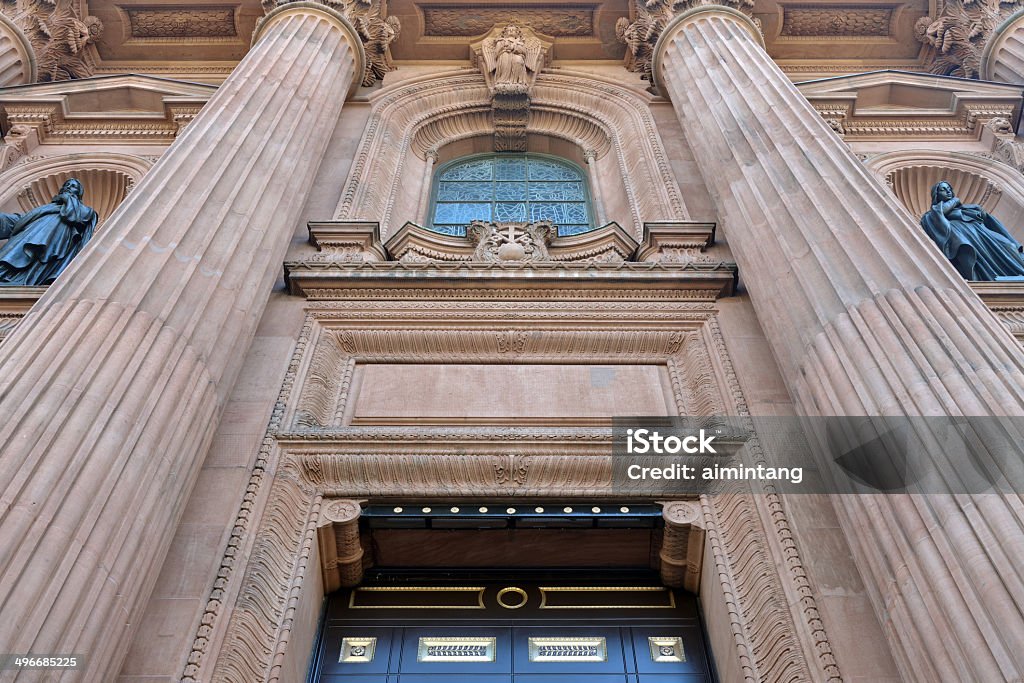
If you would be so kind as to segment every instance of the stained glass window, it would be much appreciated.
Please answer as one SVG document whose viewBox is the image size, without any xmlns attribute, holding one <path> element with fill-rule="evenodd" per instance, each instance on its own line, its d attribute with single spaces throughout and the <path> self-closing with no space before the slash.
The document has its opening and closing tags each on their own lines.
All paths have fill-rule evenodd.
<svg viewBox="0 0 1024 683">
<path fill-rule="evenodd" d="M 549 220 L 557 226 L 559 235 L 573 235 L 593 229 L 583 171 L 570 163 L 544 156 L 500 154 L 483 157 L 478 156 L 453 163 L 441 169 L 437 176 L 431 226 L 437 232 L 454 235 L 465 235 L 468 224 L 474 220 L 488 220 L 496 222 L 514 222 Z"/>
</svg>

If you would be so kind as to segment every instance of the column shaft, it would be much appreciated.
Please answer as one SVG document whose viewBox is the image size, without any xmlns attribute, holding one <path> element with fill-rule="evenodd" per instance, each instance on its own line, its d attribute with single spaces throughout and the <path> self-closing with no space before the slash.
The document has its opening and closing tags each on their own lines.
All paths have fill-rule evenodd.
<svg viewBox="0 0 1024 683">
<path fill-rule="evenodd" d="M 803 415 L 1024 415 L 1024 352 L 887 192 L 864 168 L 761 48 L 753 22 L 732 9 L 706 7 L 680 15 L 666 29 L 657 47 L 655 73 L 674 106 L 724 223 L 726 237 L 787 383 Z M 1018 680 L 1024 671 L 1024 514 L 1019 497 L 952 495 L 834 496 L 835 504 L 881 622 L 892 638 L 894 652 L 908 680 Z"/>
<path fill-rule="evenodd" d="M 298 2 L 268 14 L 256 44 L 198 116 L 106 224 L 98 236 L 44 296 L 0 349 L 0 613 L 0 652 L 84 654 L 87 668 L 66 674 L 69 679 L 108 681 L 116 676 L 172 538 L 225 401 L 238 372 L 351 84 L 362 71 L 362 49 L 352 27 L 337 12 Z"/>
</svg>

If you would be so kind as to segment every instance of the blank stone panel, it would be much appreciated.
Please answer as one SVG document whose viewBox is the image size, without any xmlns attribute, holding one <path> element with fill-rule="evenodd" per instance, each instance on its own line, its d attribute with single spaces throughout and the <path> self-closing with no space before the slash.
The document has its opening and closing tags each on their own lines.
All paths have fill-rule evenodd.
<svg viewBox="0 0 1024 683">
<path fill-rule="evenodd" d="M 461 424 L 607 424 L 613 416 L 670 415 L 665 368 L 653 365 L 598 365 L 367 364 L 356 367 L 358 391 L 352 424 Z"/>
</svg>

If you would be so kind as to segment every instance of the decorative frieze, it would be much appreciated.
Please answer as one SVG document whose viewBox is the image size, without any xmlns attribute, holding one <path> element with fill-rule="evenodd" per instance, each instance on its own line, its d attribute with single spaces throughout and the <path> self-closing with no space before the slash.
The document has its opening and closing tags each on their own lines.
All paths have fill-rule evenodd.
<svg viewBox="0 0 1024 683">
<path fill-rule="evenodd" d="M 594 15 L 596 6 L 588 4 L 562 6 L 514 5 L 506 4 L 499 7 L 482 5 L 441 5 L 421 4 L 424 22 L 424 37 L 471 37 L 486 34 L 495 26 L 516 23 L 529 26 L 537 32 L 553 37 L 590 37 L 595 35 Z"/>
<path fill-rule="evenodd" d="M 238 34 L 235 18 L 236 6 L 217 6 L 152 6 L 144 7 L 128 6 L 120 8 L 127 14 L 131 40 L 139 40 L 195 38 L 212 39 L 237 38 Z"/>
<path fill-rule="evenodd" d="M 876 5 L 787 5 L 782 6 L 783 16 L 780 38 L 824 38 L 833 39 L 837 37 L 886 37 L 890 35 L 893 7 L 880 7 Z"/>
</svg>

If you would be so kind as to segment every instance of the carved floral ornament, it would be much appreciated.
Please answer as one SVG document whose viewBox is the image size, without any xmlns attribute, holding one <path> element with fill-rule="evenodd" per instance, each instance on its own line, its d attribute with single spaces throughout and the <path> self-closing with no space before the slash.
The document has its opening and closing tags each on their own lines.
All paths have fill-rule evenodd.
<svg viewBox="0 0 1024 683">
<path fill-rule="evenodd" d="M 616 37 L 627 46 L 627 68 L 631 71 L 641 73 L 646 80 L 655 83 L 653 71 L 655 46 L 663 31 L 674 17 L 690 9 L 705 6 L 722 6 L 734 9 L 752 18 L 755 24 L 760 28 L 759 20 L 752 16 L 754 4 L 753 0 L 634 0 L 632 18 L 621 17 L 616 24 Z"/>
<path fill-rule="evenodd" d="M 391 59 L 390 46 L 399 36 L 401 28 L 400 20 L 395 16 L 386 16 L 386 3 L 382 0 L 319 0 L 318 3 L 338 12 L 349 20 L 358 33 L 362 42 L 366 59 L 366 66 L 361 85 L 371 86 L 389 72 L 396 69 Z M 303 0 L 262 0 L 263 9 L 267 12 L 290 3 Z"/>
</svg>

